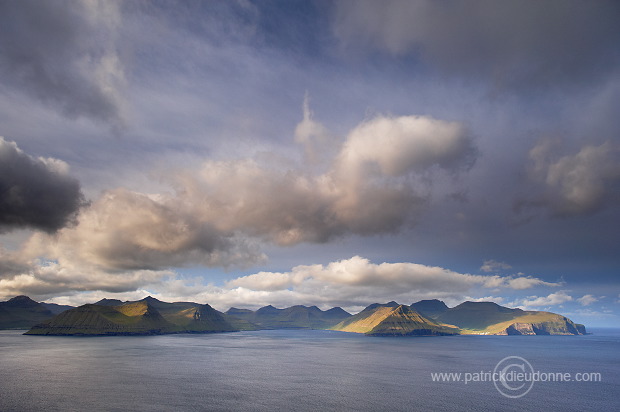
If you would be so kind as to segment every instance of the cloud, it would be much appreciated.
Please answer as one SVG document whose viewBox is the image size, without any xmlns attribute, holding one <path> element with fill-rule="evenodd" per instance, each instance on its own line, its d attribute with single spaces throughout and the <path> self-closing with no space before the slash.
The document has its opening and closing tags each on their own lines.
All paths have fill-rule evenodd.
<svg viewBox="0 0 620 412">
<path fill-rule="evenodd" d="M 249 236 L 261 237 L 281 245 L 290 245 L 305 241 L 316 242 L 324 242 L 334 235 L 345 232 L 343 224 L 331 206 L 338 195 L 330 185 L 330 180 L 307 175 L 301 170 L 287 170 L 283 171 L 264 165 L 252 159 L 225 161 L 206 161 L 197 173 L 191 170 L 184 171 L 172 176 L 180 203 L 184 204 L 191 214 L 211 223 L 221 231 L 240 231 Z"/>
<path fill-rule="evenodd" d="M 517 277 L 507 277 L 506 281 L 509 287 L 516 290 L 520 290 L 527 289 L 531 288 L 535 286 L 553 286 L 555 287 L 563 285 L 560 283 L 546 282 L 536 278 L 529 276 L 526 277 L 522 276 Z"/>
<path fill-rule="evenodd" d="M 540 206 L 548 208 L 554 216 L 564 217 L 592 214 L 614 204 L 620 194 L 618 190 L 620 186 L 620 147 L 615 143 L 607 141 L 599 145 L 584 145 L 577 153 L 562 155 L 563 148 L 561 140 L 543 139 L 530 150 L 529 155 L 530 160 L 529 171 L 530 178 L 542 187 L 543 193 L 530 200 L 518 200 L 517 205 L 517 211 L 524 206 Z"/>
<path fill-rule="evenodd" d="M 494 260 L 486 260 L 483 264 L 480 269 L 481 270 L 485 272 L 496 272 L 503 269 L 509 269 L 513 267 L 508 264 L 503 262 L 499 262 Z"/>
<path fill-rule="evenodd" d="M 568 295 L 564 290 L 552 293 L 545 297 L 532 296 L 528 298 L 518 301 L 511 303 L 514 305 L 518 305 L 525 309 L 532 307 L 536 308 L 537 307 L 559 305 L 564 303 L 569 302 L 574 300 L 572 296 Z"/>
<path fill-rule="evenodd" d="M 502 287 L 516 289 L 524 289 L 519 281 L 523 279 L 530 280 L 529 287 L 537 285 L 558 286 L 535 278 L 520 278 L 463 274 L 438 267 L 433 267 L 411 263 L 391 263 L 373 264 L 369 260 L 358 256 L 349 259 L 331 263 L 326 266 L 321 265 L 299 266 L 293 268 L 291 272 L 281 273 L 262 272 L 233 280 L 228 283 L 229 286 L 237 286 L 260 290 L 276 290 L 300 286 L 310 280 L 317 280 L 323 282 L 348 286 L 373 287 L 379 287 L 389 285 L 397 290 L 402 288 L 423 291 L 464 291 L 475 285 L 491 288 Z"/>
<path fill-rule="evenodd" d="M 110 123 L 114 127 L 122 127 L 126 120 L 125 103 L 121 92 L 125 82 L 125 72 L 117 46 L 117 32 L 121 22 L 120 2 L 114 1 L 86 0 L 46 2 L 25 0 L 3 2 L 0 11 L 0 71 L 4 85 L 29 93 L 69 117 L 85 117 Z"/>
<path fill-rule="evenodd" d="M 54 232 L 74 222 L 80 208 L 84 205 L 84 201 L 79 182 L 68 175 L 68 165 L 61 160 L 48 158 L 35 158 L 21 151 L 16 143 L 7 141 L 0 136 L 0 233 L 21 228 L 32 228 L 50 232 Z"/>
<path fill-rule="evenodd" d="M 414 288 L 419 291 L 428 291 L 441 289 L 455 291 L 463 291 L 469 289 L 472 285 L 484 283 L 484 278 L 471 275 L 464 275 L 441 268 L 409 263 L 385 263 L 377 265 L 362 257 L 356 256 L 350 259 L 330 263 L 325 266 L 321 265 L 299 266 L 293 268 L 291 272 L 279 273 L 263 272 L 235 279 L 229 282 L 227 286 L 242 287 L 255 290 L 276 290 L 301 287 L 310 283 L 317 282 L 348 287 L 390 287 L 396 290 L 403 288 L 408 289 Z"/>
<path fill-rule="evenodd" d="M 617 315 L 608 311 L 600 311 L 594 310 L 590 308 L 584 308 L 582 309 L 576 309 L 571 312 L 565 314 L 566 316 L 577 317 L 586 317 L 598 319 L 613 318 L 617 319 Z M 613 322 L 609 321 L 608 325 L 617 324 L 617 322 Z"/>
<path fill-rule="evenodd" d="M 483 296 L 485 297 L 474 298 L 470 297 L 466 297 L 464 301 L 477 302 L 493 302 L 501 305 L 505 298 L 501 297 L 493 296 Z M 463 302 L 459 302 L 457 303 L 461 303 Z"/>
<path fill-rule="evenodd" d="M 192 168 L 171 170 L 165 178 L 174 190 L 155 194 L 142 193 L 122 188 L 108 190 L 81 210 L 74 226 L 62 228 L 70 218 L 76 218 L 79 184 L 66 177 L 66 164 L 55 160 L 35 160 L 21 153 L 14 144 L 3 143 L 3 154 L 20 162 L 12 175 L 23 176 L 24 183 L 9 185 L 12 195 L 4 204 L 21 203 L 13 209 L 23 214 L 36 211 L 19 220 L 4 212 L 5 225 L 35 225 L 48 229 L 60 229 L 53 236 L 37 232 L 11 257 L 3 271 L 6 282 L 18 282 L 31 288 L 49 284 L 41 281 L 44 273 L 77 274 L 81 272 L 118 274 L 139 271 L 157 272 L 174 267 L 201 265 L 213 267 L 250 266 L 266 260 L 259 248 L 261 242 L 290 245 L 306 242 L 326 242 L 337 236 L 354 235 L 371 235 L 398 231 L 407 222 L 422 212 L 426 194 L 418 195 L 411 181 L 414 173 L 430 173 L 433 168 L 446 169 L 457 168 L 469 156 L 471 144 L 462 127 L 457 124 L 424 117 L 407 116 L 394 118 L 382 116 L 366 122 L 351 131 L 337 148 L 327 171 L 315 172 L 288 162 L 281 164 L 254 159 L 206 160 L 198 170 Z M 57 287 L 69 287 L 70 282 L 56 281 Z M 33 198 L 18 196 L 20 187 Z M 307 104 L 303 124 L 309 121 Z M 375 146 L 378 156 L 372 156 L 371 146 Z M 44 221 L 32 220 L 31 215 Z M 24 264 L 30 269 L 21 270 Z"/>
<path fill-rule="evenodd" d="M 98 270 L 93 267 L 83 270 L 85 268 L 71 267 L 66 267 L 54 262 L 39 261 L 33 264 L 28 271 L 17 275 L 0 279 L 0 293 L 5 299 L 18 295 L 27 295 L 40 300 L 46 299 L 56 296 L 73 295 L 77 292 L 86 291 L 100 291 L 109 294 L 132 292 L 146 285 L 162 284 L 176 276 L 175 272 L 167 271 L 157 271 L 145 270 L 110 272 Z"/>
<path fill-rule="evenodd" d="M 176 198 L 162 195 L 152 196 L 116 188 L 105 193 L 80 214 L 79 223 L 75 227 L 65 228 L 52 237 L 37 233 L 29 239 L 21 253 L 32 258 L 41 256 L 59 262 L 62 267 L 94 268 L 108 271 L 155 270 L 197 264 L 209 266 L 223 266 L 256 263 L 265 258 L 250 243 L 236 237 L 234 233 L 220 231 L 209 222 L 202 221 L 186 211 Z"/>
<path fill-rule="evenodd" d="M 330 156 L 334 141 L 334 137 L 329 132 L 324 125 L 314 120 L 312 111 L 309 106 L 309 97 L 307 92 L 303 103 L 303 119 L 296 127 L 294 135 L 296 142 L 301 145 L 304 149 L 305 160 L 311 164 L 319 163 L 321 159 Z"/>
<path fill-rule="evenodd" d="M 340 173 L 347 176 L 351 175 L 360 178 L 375 174 L 381 174 L 387 176 L 399 176 L 415 170 L 423 170 L 435 165 L 448 169 L 453 169 L 463 164 L 473 150 L 463 125 L 456 122 L 448 122 L 423 116 L 409 116 L 393 117 L 379 116 L 359 125 L 351 131 L 337 159 Z"/>
<path fill-rule="evenodd" d="M 620 57 L 616 47 L 620 37 L 617 21 L 620 11 L 616 2 L 600 1 L 595 4 L 575 2 L 568 8 L 562 0 L 530 1 L 511 3 L 482 0 L 464 3 L 458 2 L 416 1 L 393 0 L 379 3 L 370 0 L 337 2 L 333 8 L 332 30 L 345 48 L 379 50 L 396 57 L 414 56 L 431 68 L 446 73 L 491 80 L 495 88 L 525 88 L 534 89 L 556 85 L 573 86 L 598 80 L 613 69 Z"/>
<path fill-rule="evenodd" d="M 444 268 L 405 262 L 376 264 L 360 256 L 325 264 L 303 265 L 296 266 L 287 272 L 261 272 L 232 279 L 221 286 L 205 283 L 204 279 L 183 277 L 170 270 L 121 270 L 111 271 L 94 265 L 87 267 L 75 260 L 59 261 L 32 260 L 28 271 L 0 279 L 0 288 L 4 297 L 26 294 L 42 299 L 61 296 L 64 303 L 78 302 L 83 303 L 86 295 L 92 296 L 92 302 L 105 296 L 126 298 L 141 297 L 151 294 L 167 301 L 189 300 L 208 303 L 224 310 L 232 306 L 257 308 L 269 304 L 280 306 L 289 306 L 298 304 L 317 305 L 324 307 L 342 306 L 354 311 L 361 309 L 370 303 L 394 300 L 408 304 L 421 299 L 439 298 L 454 303 L 475 299 L 470 297 L 474 293 L 481 295 L 490 289 L 509 291 L 519 289 L 513 283 L 514 278 L 491 275 L 484 276 L 460 273 Z M 558 286 L 536 279 L 535 285 Z M 501 296 L 487 299 L 502 302 Z"/>
<path fill-rule="evenodd" d="M 333 262 L 326 265 L 303 265 L 294 267 L 290 272 L 262 272 L 234 279 L 226 283 L 227 288 L 240 294 L 251 296 L 261 296 L 260 301 L 268 301 L 270 296 L 275 303 L 280 298 L 282 303 L 302 302 L 307 303 L 315 302 L 327 305 L 337 305 L 354 307 L 363 306 L 371 302 L 394 300 L 401 302 L 407 302 L 425 298 L 450 298 L 455 301 L 462 298 L 474 290 L 503 288 L 508 290 L 523 289 L 513 277 L 484 276 L 458 273 L 444 268 L 411 263 L 387 263 L 375 264 L 357 255 L 349 259 Z M 533 277 L 529 287 L 536 285 L 558 286 Z"/>
<path fill-rule="evenodd" d="M 169 176 L 180 200 L 192 213 L 223 231 L 237 231 L 283 245 L 290 245 L 302 242 L 325 242 L 337 236 L 352 234 L 365 235 L 396 232 L 422 211 L 428 195 L 414 187 L 411 177 L 436 170 L 453 171 L 465 167 L 471 161 L 474 150 L 471 140 L 461 125 L 421 116 L 407 116 L 397 117 L 379 116 L 363 123 L 349 132 L 325 173 L 312 173 L 303 167 L 283 168 L 253 159 L 218 161 L 206 161 L 198 172 L 187 170 Z M 307 103 L 304 107 L 304 119 L 297 128 L 297 138 L 303 135 L 302 143 L 308 142 L 306 137 L 323 132 L 323 128 L 310 118 Z"/>
<path fill-rule="evenodd" d="M 576 300 L 583 306 L 588 306 L 598 301 L 600 299 L 590 294 L 587 294 Z"/>
<path fill-rule="evenodd" d="M 5 249 L 0 246 L 0 279 L 7 277 L 13 276 L 29 271 L 30 265 L 16 253 Z"/>
</svg>

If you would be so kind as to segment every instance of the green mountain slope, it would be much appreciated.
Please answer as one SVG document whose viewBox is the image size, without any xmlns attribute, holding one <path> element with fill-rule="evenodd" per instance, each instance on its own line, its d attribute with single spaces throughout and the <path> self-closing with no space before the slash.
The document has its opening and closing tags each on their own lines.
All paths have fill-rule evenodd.
<svg viewBox="0 0 620 412">
<path fill-rule="evenodd" d="M 226 312 L 222 314 L 228 322 L 234 327 L 240 330 L 260 330 L 261 327 L 247 320 L 254 312 L 248 309 L 240 309 L 232 307 Z"/>
<path fill-rule="evenodd" d="M 373 303 L 360 312 L 346 319 L 330 328 L 329 329 L 349 332 L 362 333 L 366 333 L 373 329 L 373 328 L 385 318 L 390 311 L 399 305 L 393 302 L 386 304 Z"/>
<path fill-rule="evenodd" d="M 455 307 L 450 309 L 435 318 L 441 322 L 458 326 L 464 334 L 488 334 L 511 335 L 577 335 L 586 333 L 584 326 L 574 323 L 564 316 L 549 312 L 535 311 L 526 311 L 519 309 L 513 309 L 501 306 L 491 302 L 465 302 Z"/>
<path fill-rule="evenodd" d="M 34 325 L 50 318 L 55 315 L 50 309 L 26 296 L 17 296 L 5 302 L 0 302 L 0 329 L 28 329 Z"/>
<path fill-rule="evenodd" d="M 524 314 L 524 310 L 504 307 L 492 302 L 471 302 L 467 301 L 453 308 L 448 309 L 436 318 L 440 322 L 457 326 L 464 329 L 482 330 L 491 325 L 511 320 Z"/>
<path fill-rule="evenodd" d="M 234 331 L 238 330 L 224 319 L 223 315 L 209 306 L 186 302 L 168 303 L 149 297 L 137 302 L 130 302 L 115 306 L 90 304 L 66 311 L 47 321 L 34 326 L 27 334 L 34 335 L 145 335 L 175 333 L 201 333 Z"/>
<path fill-rule="evenodd" d="M 549 312 L 539 311 L 524 311 L 524 314 L 507 321 L 488 326 L 480 332 L 484 334 L 511 335 L 574 335 L 587 334 L 583 325 L 576 324 L 569 319 L 561 315 Z M 468 333 L 464 329 L 463 333 Z"/>
<path fill-rule="evenodd" d="M 144 303 L 140 304 L 133 303 L 121 306 L 84 305 L 61 313 L 46 321 L 32 327 L 26 334 L 31 335 L 148 335 L 172 332 L 175 326 L 164 320 L 158 312 Z"/>
<path fill-rule="evenodd" d="M 145 303 L 131 303 L 119 306 L 105 306 L 88 304 L 64 312 L 46 321 L 32 327 L 26 334 L 33 335 L 146 335 L 168 333 L 172 333 L 178 330 L 175 325 L 165 320 L 157 310 Z"/>
<path fill-rule="evenodd" d="M 385 305 L 375 304 L 371 305 L 359 313 L 347 319 L 331 328 L 333 330 L 361 333 L 373 336 L 418 336 L 441 335 L 452 335 L 460 333 L 458 328 L 443 325 L 431 319 L 425 317 L 416 311 L 405 305 L 399 305 L 394 307 L 391 302 Z"/>
<path fill-rule="evenodd" d="M 188 332 L 222 332 L 244 330 L 252 330 L 252 328 L 244 323 L 235 322 L 224 314 L 214 309 L 209 304 L 199 304 L 192 302 L 175 302 L 173 303 L 163 302 L 149 296 L 142 300 L 147 302 L 158 310 L 165 319 L 181 327 Z"/>
</svg>

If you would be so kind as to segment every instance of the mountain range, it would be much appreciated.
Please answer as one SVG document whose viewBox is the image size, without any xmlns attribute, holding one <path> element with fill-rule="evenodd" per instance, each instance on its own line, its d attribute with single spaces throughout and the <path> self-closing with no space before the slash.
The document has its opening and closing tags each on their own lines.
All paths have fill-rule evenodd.
<svg viewBox="0 0 620 412">
<path fill-rule="evenodd" d="M 247 309 L 231 308 L 225 313 L 219 312 L 207 304 L 188 302 L 167 303 L 149 296 L 141 300 L 124 302 L 116 299 L 103 299 L 95 303 L 74 307 L 37 302 L 25 296 L 18 296 L 6 302 L 0 302 L 0 329 L 31 329 L 25 334 L 34 335 L 145 335 L 179 333 L 205 333 L 268 329 L 324 329 L 365 334 L 371 336 L 427 336 L 469 334 L 490 335 L 577 335 L 586 334 L 585 327 L 561 315 L 549 312 L 507 308 L 492 302 L 465 302 L 452 308 L 438 300 L 423 300 L 408 306 L 395 302 L 371 304 L 359 313 L 352 315 L 338 307 L 323 311 L 319 307 L 298 305 L 282 309 L 269 305 L 254 311 Z"/>
<path fill-rule="evenodd" d="M 437 300 L 424 300 L 415 303 L 410 306 L 400 305 L 395 302 L 371 305 L 356 315 L 332 327 L 332 330 L 363 333 L 376 336 L 441 335 L 471 334 L 482 335 L 586 335 L 585 325 L 577 324 L 562 315 L 541 311 L 528 311 L 504 307 L 492 302 L 465 302 L 452 308 L 447 307 L 444 302 Z"/>
<path fill-rule="evenodd" d="M 38 323 L 45 321 L 55 315 L 51 308 L 41 303 L 35 301 L 26 296 L 17 296 L 5 302 L 0 302 L 0 329 L 27 329 Z"/>
<path fill-rule="evenodd" d="M 26 334 L 31 335 L 146 335 L 180 333 L 232 332 L 240 330 L 228 322 L 222 314 L 210 306 L 187 302 L 179 302 L 171 303 L 163 302 L 149 296 L 139 301 L 131 302 L 123 302 L 105 299 L 95 304 L 89 304 L 67 310 L 45 321 L 33 326 Z"/>
<path fill-rule="evenodd" d="M 326 329 L 351 316 L 349 313 L 338 307 L 323 311 L 316 306 L 310 307 L 299 305 L 283 309 L 278 309 L 269 305 L 254 311 L 243 309 L 231 308 L 225 313 L 229 316 L 245 320 L 257 326 L 261 329 L 288 329 L 292 328 L 297 329 L 301 328 L 308 329 Z"/>
</svg>

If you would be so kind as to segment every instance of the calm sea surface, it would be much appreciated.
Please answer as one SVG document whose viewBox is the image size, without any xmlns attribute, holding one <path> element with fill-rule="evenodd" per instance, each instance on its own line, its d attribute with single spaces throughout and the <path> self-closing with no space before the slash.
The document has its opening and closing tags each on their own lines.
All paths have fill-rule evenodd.
<svg viewBox="0 0 620 412">
<path fill-rule="evenodd" d="M 400 411 L 414 410 L 467 411 L 497 410 L 520 411 L 537 410 L 558 411 L 620 411 L 620 330 L 602 329 L 589 336 L 480 336 L 381 338 L 331 331 L 292 330 L 242 332 L 222 334 L 133 337 L 54 337 L 24 336 L 18 331 L 0 331 L 0 411 L 125 411 L 130 410 L 153 411 L 213 410 L 234 411 Z M 600 382 L 536 382 L 525 396 L 513 399 L 502 396 L 492 381 L 462 382 L 434 382 L 431 374 L 439 372 L 469 373 L 472 379 L 476 373 L 493 371 L 497 363 L 507 356 L 518 356 L 528 361 L 535 371 L 547 373 L 598 373 L 602 377 Z"/>
</svg>

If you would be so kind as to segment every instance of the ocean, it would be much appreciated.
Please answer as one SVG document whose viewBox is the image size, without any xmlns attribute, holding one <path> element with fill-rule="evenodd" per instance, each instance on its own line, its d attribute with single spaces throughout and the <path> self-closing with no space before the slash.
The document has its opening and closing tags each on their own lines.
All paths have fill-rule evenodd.
<svg viewBox="0 0 620 412">
<path fill-rule="evenodd" d="M 398 338 L 392 337 L 370 337 L 345 332 L 310 330 L 279 330 L 208 334 L 192 334 L 134 337 L 65 337 L 23 336 L 20 331 L 0 331 L 0 411 L 372 411 L 482 411 L 491 410 L 514 411 L 620 411 L 620 329 L 596 329 L 588 336 L 462 336 Z M 537 371 L 536 381 L 505 381 L 492 380 L 494 371 L 515 372 Z"/>
</svg>

